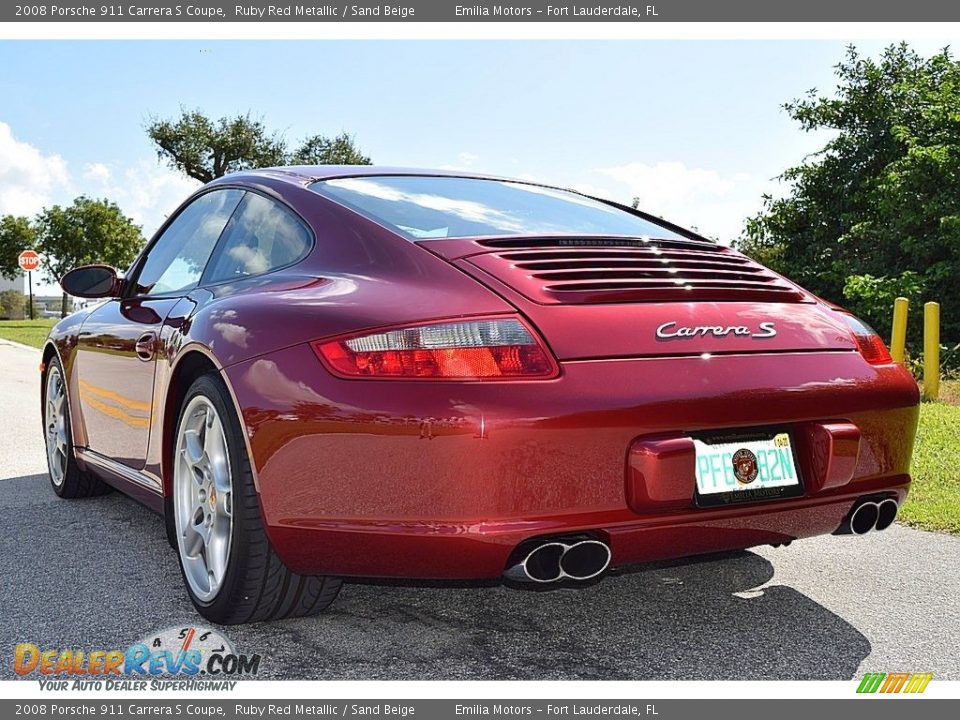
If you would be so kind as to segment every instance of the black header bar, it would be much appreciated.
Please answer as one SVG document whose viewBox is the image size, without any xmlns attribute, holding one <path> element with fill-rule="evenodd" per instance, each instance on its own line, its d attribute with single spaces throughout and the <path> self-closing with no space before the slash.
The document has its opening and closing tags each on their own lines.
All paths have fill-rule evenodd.
<svg viewBox="0 0 960 720">
<path fill-rule="evenodd" d="M 154 0 L 107 3 L 71 0 L 54 2 L 29 2 L 0 5 L 0 22 L 524 22 L 912 22 L 950 22 L 960 20 L 960 3 L 941 0 L 802 0 L 798 2 L 783 2 L 776 0 L 651 0 L 647 3 L 596 1 L 566 2 L 562 0 L 507 3 L 482 1 L 462 4 L 449 0 L 399 0 L 395 2 L 303 3 L 253 1 L 241 3 L 205 0 L 194 3 Z"/>
</svg>

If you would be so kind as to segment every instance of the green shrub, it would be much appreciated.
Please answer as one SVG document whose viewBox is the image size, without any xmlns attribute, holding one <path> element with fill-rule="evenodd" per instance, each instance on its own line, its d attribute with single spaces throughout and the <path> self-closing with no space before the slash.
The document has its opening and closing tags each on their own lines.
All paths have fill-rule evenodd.
<svg viewBox="0 0 960 720">
<path fill-rule="evenodd" d="M 27 307 L 27 300 L 24 294 L 15 290 L 5 290 L 0 293 L 0 319 L 19 320 L 24 318 Z"/>
</svg>

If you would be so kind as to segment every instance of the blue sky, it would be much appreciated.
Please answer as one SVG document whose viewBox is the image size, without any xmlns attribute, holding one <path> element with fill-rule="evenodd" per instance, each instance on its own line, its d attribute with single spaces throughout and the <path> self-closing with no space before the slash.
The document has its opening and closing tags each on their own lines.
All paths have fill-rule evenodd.
<svg viewBox="0 0 960 720">
<path fill-rule="evenodd" d="M 181 106 L 200 109 L 213 116 L 250 112 L 294 140 L 309 134 L 348 131 L 377 163 L 422 167 L 455 167 L 557 183 L 626 201 L 641 196 L 641 207 L 726 241 L 739 234 L 744 218 L 760 209 L 763 192 L 782 192 L 773 177 L 821 145 L 825 137 L 804 135 L 780 107 L 813 86 L 829 94 L 835 85 L 832 68 L 843 55 L 844 43 L 829 41 L 304 41 L 0 42 L 0 213 L 34 213 L 46 204 L 68 202 L 79 193 L 112 198 L 150 233 L 194 185 L 160 164 L 142 128 L 152 116 L 174 116 Z M 948 43 L 925 41 L 913 45 L 925 55 Z M 872 41 L 856 45 L 875 55 L 887 43 Z"/>
</svg>

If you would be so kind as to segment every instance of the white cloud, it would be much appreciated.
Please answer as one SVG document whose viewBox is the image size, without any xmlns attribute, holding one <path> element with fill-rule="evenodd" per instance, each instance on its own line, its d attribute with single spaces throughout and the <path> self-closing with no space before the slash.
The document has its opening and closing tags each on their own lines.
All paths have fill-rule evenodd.
<svg viewBox="0 0 960 720">
<path fill-rule="evenodd" d="M 93 162 L 85 164 L 81 173 L 71 174 L 65 161 L 58 153 L 46 154 L 35 146 L 17 139 L 9 124 L 0 122 L 0 215 L 11 214 L 32 216 L 44 208 L 57 204 L 68 205 L 79 195 L 107 199 L 116 203 L 122 211 L 142 227 L 143 233 L 148 239 L 165 219 L 200 184 L 160 164 L 153 158 L 141 158 L 128 163 Z M 34 291 L 53 294 L 59 291 L 57 286 L 39 281 Z"/>
<path fill-rule="evenodd" d="M 569 186 L 571 189 L 586 195 L 605 199 L 623 203 L 625 199 L 626 192 L 615 193 L 606 187 L 599 186 L 589 183 L 579 182 Z"/>
<path fill-rule="evenodd" d="M 698 168 L 688 168 L 683 162 L 657 162 L 654 166 L 639 162 L 633 162 L 622 166 L 598 169 L 599 172 L 628 185 L 633 196 L 639 197 L 641 207 L 662 208 L 682 206 L 708 198 L 722 197 L 730 194 L 735 186 L 735 180 L 723 178 L 715 171 Z"/>
<path fill-rule="evenodd" d="M 475 170 L 479 161 L 481 160 L 480 156 L 464 150 L 457 155 L 456 163 L 441 165 L 440 170 L 453 171 L 458 171 Z"/>
<path fill-rule="evenodd" d="M 153 160 L 142 159 L 129 165 L 95 163 L 87 166 L 80 191 L 89 196 L 98 198 L 104 197 L 116 203 L 122 211 L 143 227 L 144 236 L 149 237 L 189 194 L 199 186 L 199 182 L 183 176 Z"/>
<path fill-rule="evenodd" d="M 83 176 L 84 179 L 96 182 L 107 182 L 111 176 L 111 170 L 103 163 L 89 163 L 85 166 L 85 170 Z"/>
<path fill-rule="evenodd" d="M 70 184 L 66 161 L 57 154 L 45 155 L 31 144 L 17 140 L 8 124 L 0 122 L 0 214 L 33 215 L 50 202 L 57 192 L 69 188 Z"/>
<path fill-rule="evenodd" d="M 616 189 L 590 184 L 580 184 L 575 187 L 581 192 L 622 202 L 630 202 L 634 197 L 639 198 L 639 209 L 727 242 L 740 235 L 744 219 L 759 210 L 763 185 L 744 172 L 726 176 L 714 170 L 692 167 L 677 161 L 660 161 L 653 164 L 633 162 L 618 166 L 594 169 L 594 174 L 604 176 L 618 182 L 621 186 Z"/>
<path fill-rule="evenodd" d="M 58 154 L 45 154 L 33 145 L 16 139 L 10 126 L 0 121 L 0 214 L 32 215 L 53 204 L 69 204 L 79 195 L 112 200 L 126 214 L 143 227 L 144 234 L 149 237 L 172 211 L 200 184 L 158 163 L 154 159 L 143 158 L 127 164 L 99 162 L 87 163 L 78 177 L 70 174 L 66 161 Z"/>
</svg>

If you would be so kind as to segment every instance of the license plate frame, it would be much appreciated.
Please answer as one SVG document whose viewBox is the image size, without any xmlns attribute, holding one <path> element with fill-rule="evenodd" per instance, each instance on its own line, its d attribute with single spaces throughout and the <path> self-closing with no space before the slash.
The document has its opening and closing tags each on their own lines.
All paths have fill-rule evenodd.
<svg viewBox="0 0 960 720">
<path fill-rule="evenodd" d="M 784 426 L 765 426 L 754 428 L 740 429 L 732 431 L 711 431 L 691 434 L 694 440 L 708 445 L 765 442 L 773 442 L 778 435 L 787 434 L 796 480 L 794 484 L 741 489 L 724 492 L 702 493 L 695 476 L 694 487 L 694 503 L 695 507 L 712 508 L 747 503 L 759 503 L 801 497 L 805 494 L 803 475 L 797 454 L 797 447 L 794 434 L 791 428 Z"/>
</svg>

